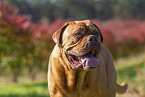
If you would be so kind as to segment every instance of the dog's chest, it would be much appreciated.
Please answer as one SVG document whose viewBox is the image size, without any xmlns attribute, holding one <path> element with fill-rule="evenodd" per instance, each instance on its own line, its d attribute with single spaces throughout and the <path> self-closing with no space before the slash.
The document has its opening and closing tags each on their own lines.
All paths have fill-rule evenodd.
<svg viewBox="0 0 145 97">
<path fill-rule="evenodd" d="M 103 74 L 99 74 L 95 72 L 89 72 L 85 75 L 87 76 L 85 77 L 82 89 L 82 97 L 105 97 L 107 84 L 106 83 L 106 77 L 105 76 L 107 75 Z"/>
<path fill-rule="evenodd" d="M 106 91 L 105 89 L 101 88 L 101 87 L 96 85 L 88 87 L 90 86 L 86 85 L 85 85 L 82 90 L 82 96 L 80 97 L 105 97 Z"/>
</svg>

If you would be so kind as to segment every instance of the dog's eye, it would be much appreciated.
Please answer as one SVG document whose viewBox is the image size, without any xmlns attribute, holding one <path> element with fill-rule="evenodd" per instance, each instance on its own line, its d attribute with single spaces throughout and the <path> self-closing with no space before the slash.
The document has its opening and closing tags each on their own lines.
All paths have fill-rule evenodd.
<svg viewBox="0 0 145 97">
<path fill-rule="evenodd" d="M 73 35 L 77 36 L 81 34 L 80 33 L 76 33 Z"/>
<path fill-rule="evenodd" d="M 76 33 L 73 35 L 78 36 L 82 36 L 82 33 Z"/>
</svg>

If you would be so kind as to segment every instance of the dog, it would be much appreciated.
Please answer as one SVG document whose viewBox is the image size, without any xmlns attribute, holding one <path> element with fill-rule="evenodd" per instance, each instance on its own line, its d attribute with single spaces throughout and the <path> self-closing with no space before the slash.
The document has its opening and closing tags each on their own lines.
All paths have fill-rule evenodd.
<svg viewBox="0 0 145 97">
<path fill-rule="evenodd" d="M 127 89 L 127 83 L 117 84 L 116 82 L 117 76 L 115 68 L 113 64 L 113 61 L 112 56 L 109 50 L 102 44 L 103 40 L 103 37 L 99 28 L 93 23 L 89 20 L 86 20 L 82 21 L 74 21 L 66 23 L 62 26 L 62 28 L 57 31 L 53 34 L 53 39 L 56 44 L 50 56 L 49 62 L 48 73 L 48 86 L 50 94 L 51 97 L 114 97 L 116 96 L 116 92 L 119 93 L 124 93 Z"/>
</svg>

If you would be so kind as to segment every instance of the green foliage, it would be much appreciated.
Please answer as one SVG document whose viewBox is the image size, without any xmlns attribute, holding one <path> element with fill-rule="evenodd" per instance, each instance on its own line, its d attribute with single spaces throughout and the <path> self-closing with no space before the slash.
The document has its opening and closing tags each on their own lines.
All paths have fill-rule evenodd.
<svg viewBox="0 0 145 97">
<path fill-rule="evenodd" d="M 90 19 L 95 18 L 102 20 L 106 20 L 114 18 L 119 19 L 137 19 L 141 20 L 145 19 L 145 15 L 144 11 L 145 5 L 145 1 L 143 0 L 26 0 L 6 0 L 6 1 L 10 2 L 14 5 L 20 10 L 21 14 L 29 14 L 32 16 L 32 20 L 35 22 L 36 22 L 45 17 L 49 18 L 50 21 L 53 21 L 58 18 L 66 19 L 70 19 L 70 18 L 74 20 Z"/>
<path fill-rule="evenodd" d="M 23 72 L 24 69 L 26 69 L 29 74 L 32 78 L 34 81 L 36 73 L 36 72 L 40 71 L 47 72 L 48 55 L 50 51 L 49 51 L 52 47 L 53 45 L 48 37 L 48 35 L 42 36 L 40 39 L 41 33 L 45 33 L 45 31 L 39 31 L 44 29 L 38 29 L 38 27 L 31 22 L 30 17 L 22 15 L 19 14 L 17 10 L 12 6 L 10 4 L 6 4 L 0 1 L 0 69 L 1 73 L 0 74 L 12 74 L 12 78 L 14 82 L 17 82 L 18 78 Z"/>
<path fill-rule="evenodd" d="M 142 12 L 145 5 L 144 6 L 145 1 L 143 0 L 124 0 L 126 1 L 120 0 L 115 0 L 117 1 L 117 5 L 115 5 L 114 9 L 115 7 L 115 14 L 116 18 L 127 19 L 144 19 L 144 18 L 143 15 L 144 17 L 143 13 L 140 12 Z"/>
</svg>

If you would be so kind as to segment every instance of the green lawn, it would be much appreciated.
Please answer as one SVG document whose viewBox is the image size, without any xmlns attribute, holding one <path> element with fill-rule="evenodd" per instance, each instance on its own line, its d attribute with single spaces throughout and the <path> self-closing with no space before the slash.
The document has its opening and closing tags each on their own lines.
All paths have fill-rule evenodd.
<svg viewBox="0 0 145 97">
<path fill-rule="evenodd" d="M 47 86 L 47 82 L 37 82 L 39 83 L 35 83 L 19 84 L 13 84 L 15 83 L 7 84 L 0 84 L 0 97 L 50 97 L 49 94 Z"/>
<path fill-rule="evenodd" d="M 127 93 L 123 96 L 116 96 L 119 97 L 145 97 L 141 95 L 145 95 L 145 90 L 144 92 L 145 88 L 145 52 L 140 53 L 142 54 L 138 54 L 124 58 L 121 58 L 116 61 L 115 64 L 117 72 L 117 82 L 119 83 L 124 82 L 124 81 L 128 83 L 129 88 L 128 93 Z M 136 91 L 138 92 L 135 92 Z"/>
<path fill-rule="evenodd" d="M 121 58 L 117 60 L 114 62 L 115 64 L 118 76 L 117 81 L 119 83 L 124 82 L 124 81 L 128 83 L 130 89 L 128 93 L 124 94 L 127 96 L 121 96 L 117 95 L 117 97 L 138 97 L 132 94 L 134 90 L 134 89 L 139 91 L 140 95 L 141 93 L 145 93 L 144 91 L 145 89 L 145 53 L 141 53 L 143 54 L 136 55 L 129 57 L 125 58 Z M 50 97 L 49 95 L 47 82 L 46 80 L 42 82 L 43 81 L 29 82 L 30 81 L 23 82 L 17 83 L 19 84 L 12 83 L 8 81 L 8 83 L 1 80 L 0 81 L 0 97 Z M 138 93 L 137 95 L 139 95 Z M 130 95 L 132 96 L 129 96 Z"/>
</svg>

